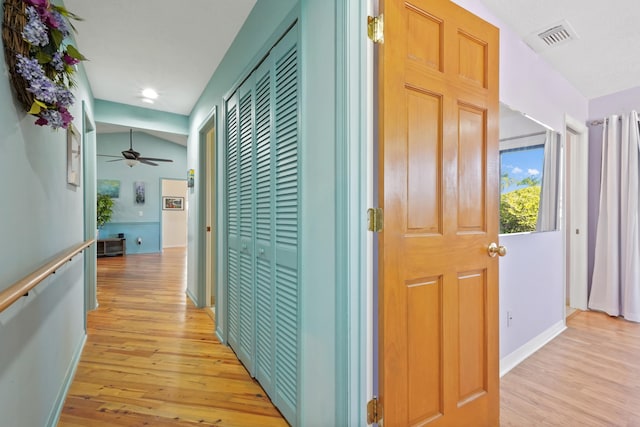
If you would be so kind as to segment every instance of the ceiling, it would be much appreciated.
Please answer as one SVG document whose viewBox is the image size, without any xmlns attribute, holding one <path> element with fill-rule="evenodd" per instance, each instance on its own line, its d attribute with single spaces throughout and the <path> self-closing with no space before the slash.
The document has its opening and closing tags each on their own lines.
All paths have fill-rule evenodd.
<svg viewBox="0 0 640 427">
<path fill-rule="evenodd" d="M 96 132 L 101 134 L 112 133 L 128 133 L 129 129 L 131 129 L 135 132 L 143 132 L 158 138 L 166 140 L 180 145 L 187 146 L 187 135 L 183 135 L 147 129 L 143 129 L 134 127 L 131 128 L 118 125 L 97 122 L 96 125 Z M 129 141 L 129 137 L 127 134 L 123 140 L 125 145 L 127 145 Z"/>
<path fill-rule="evenodd" d="M 540 32 L 564 20 L 569 23 L 577 35 L 577 39 L 539 51 L 535 50 L 567 79 L 587 100 L 635 87 L 640 86 L 640 3 L 636 0 L 617 0 L 613 1 L 589 0 L 481 0 L 493 13 L 524 39 L 529 42 Z"/>
<path fill-rule="evenodd" d="M 64 0 L 67 8 L 85 19 L 77 24 L 77 46 L 89 59 L 85 66 L 95 98 L 181 114 L 188 115 L 257 0 L 191 0 L 179 3 L 174 0 Z M 605 95 L 640 85 L 640 54 L 633 54 L 640 51 L 640 4 L 635 0 L 617 0 L 613 3 L 599 0 L 480 0 L 499 18 L 529 42 L 540 31 L 565 20 L 579 37 L 575 40 L 539 51 L 540 55 L 562 74 L 588 99 Z M 153 106 L 142 102 L 141 90 L 146 87 L 156 88 L 160 96 Z"/>
<path fill-rule="evenodd" d="M 84 64 L 95 98 L 180 114 L 188 115 L 253 7 L 257 0 L 191 0 L 185 1 L 163 0 L 64 0 L 66 8 L 84 19 L 75 23 L 77 47 L 89 59 Z M 160 95 L 153 105 L 142 103 L 141 91 L 148 87 L 155 89 Z"/>
</svg>

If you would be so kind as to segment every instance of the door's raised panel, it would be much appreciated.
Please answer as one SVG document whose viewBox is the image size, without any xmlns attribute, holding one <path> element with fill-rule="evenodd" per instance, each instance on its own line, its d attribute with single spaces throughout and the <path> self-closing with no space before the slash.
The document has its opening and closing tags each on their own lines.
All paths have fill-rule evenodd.
<svg viewBox="0 0 640 427">
<path fill-rule="evenodd" d="M 486 230 L 486 159 L 486 111 L 466 104 L 458 104 L 458 164 L 459 174 L 458 183 L 458 231 L 462 233 L 467 232 L 481 232 Z"/>
<path fill-rule="evenodd" d="M 429 14 L 413 4 L 405 3 L 406 10 L 407 34 L 407 56 L 408 60 L 421 66 L 433 69 L 442 72 L 444 44 L 444 38 L 443 21 Z"/>
<path fill-rule="evenodd" d="M 407 192 L 407 233 L 442 233 L 442 195 L 441 191 L 442 133 L 441 127 L 442 121 L 442 96 L 419 91 L 413 88 L 407 88 L 407 163 L 408 167 Z"/>
<path fill-rule="evenodd" d="M 442 395 L 443 344 L 442 277 L 435 277 L 411 281 L 406 285 L 407 317 L 407 342 L 408 368 L 407 377 L 408 413 L 410 425 L 415 425 L 442 415 L 444 399 Z"/>
<path fill-rule="evenodd" d="M 487 88 L 488 62 L 487 47 L 487 43 L 463 31 L 458 31 L 458 73 L 459 77 L 467 82 L 474 83 L 483 88 Z"/>
<path fill-rule="evenodd" d="M 459 366 L 458 405 L 461 406 L 471 401 L 485 393 L 487 389 L 487 349 L 486 345 L 487 327 L 486 308 L 487 294 L 486 271 L 471 271 L 458 274 L 458 328 Z"/>
</svg>

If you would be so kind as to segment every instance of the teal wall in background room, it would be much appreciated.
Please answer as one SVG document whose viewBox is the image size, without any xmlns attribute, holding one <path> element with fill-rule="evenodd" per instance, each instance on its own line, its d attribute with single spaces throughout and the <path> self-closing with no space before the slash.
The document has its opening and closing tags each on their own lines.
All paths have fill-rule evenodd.
<svg viewBox="0 0 640 427">
<path fill-rule="evenodd" d="M 100 238 L 115 237 L 121 232 L 126 236 L 127 254 L 160 252 L 161 208 L 161 195 L 160 182 L 161 178 L 186 179 L 187 169 L 187 154 L 186 147 L 151 135 L 141 131 L 133 131 L 133 148 L 145 157 L 164 158 L 174 160 L 170 163 L 158 162 L 158 166 L 139 164 L 133 167 L 127 166 L 124 161 L 110 161 L 116 158 L 97 156 L 97 168 L 98 192 L 100 192 L 101 180 L 114 180 L 119 182 L 119 195 L 114 200 L 114 213 L 112 219 L 100 231 Z M 129 148 L 129 132 L 121 133 L 101 133 L 97 135 L 97 154 L 119 156 L 120 152 Z M 145 203 L 136 203 L 135 186 L 137 182 L 145 184 Z M 137 238 L 141 238 L 142 244 L 137 244 Z"/>
</svg>

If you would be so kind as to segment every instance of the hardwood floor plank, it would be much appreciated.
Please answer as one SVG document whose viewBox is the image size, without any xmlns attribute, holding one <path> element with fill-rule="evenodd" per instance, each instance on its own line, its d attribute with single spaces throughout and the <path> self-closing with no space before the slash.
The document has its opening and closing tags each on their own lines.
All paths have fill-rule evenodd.
<svg viewBox="0 0 640 427">
<path fill-rule="evenodd" d="M 502 378 L 501 383 L 501 427 L 549 426 L 592 427 L 615 426 L 640 426 L 640 324 L 630 322 L 601 313 L 584 311 L 573 316 L 567 321 L 568 329 Z"/>
<path fill-rule="evenodd" d="M 161 254 L 137 255 L 98 259 L 98 294 L 99 308 L 88 315 L 88 338 L 58 424 L 65 427 L 108 426 L 236 426 L 240 427 L 288 425 L 256 381 L 252 380 L 231 350 L 217 341 L 212 320 L 204 310 L 196 309 L 185 296 L 186 260 L 184 249 L 170 249 Z"/>
</svg>

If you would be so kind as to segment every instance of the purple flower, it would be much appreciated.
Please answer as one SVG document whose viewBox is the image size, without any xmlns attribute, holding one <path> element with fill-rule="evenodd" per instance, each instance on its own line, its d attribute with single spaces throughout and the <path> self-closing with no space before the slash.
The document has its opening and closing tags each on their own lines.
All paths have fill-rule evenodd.
<svg viewBox="0 0 640 427">
<path fill-rule="evenodd" d="M 40 119 L 36 121 L 36 125 L 39 122 L 44 122 L 49 125 L 54 129 L 56 129 L 63 126 L 63 120 L 61 115 L 58 111 L 50 109 L 46 109 L 41 111 L 39 115 Z"/>
<path fill-rule="evenodd" d="M 72 57 L 66 53 L 65 53 L 63 57 L 64 62 L 69 65 L 75 65 L 75 64 L 79 63 L 79 60 Z"/>
<path fill-rule="evenodd" d="M 56 85 L 49 79 L 45 77 L 37 80 L 32 80 L 27 90 L 32 93 L 39 100 L 49 104 L 53 104 L 57 102 L 57 95 L 58 91 Z"/>
<path fill-rule="evenodd" d="M 25 81 L 29 82 L 43 78 L 45 76 L 44 71 L 42 67 L 35 58 L 28 58 L 18 53 L 17 56 L 16 71 L 22 76 Z"/>
<path fill-rule="evenodd" d="M 48 121 L 43 117 L 39 117 L 35 122 L 35 124 L 40 126 L 44 126 L 48 124 Z"/>
<path fill-rule="evenodd" d="M 23 39 L 34 46 L 46 46 L 49 42 L 48 30 L 42 21 L 36 9 L 32 6 L 27 6 L 26 11 L 28 21 L 25 25 L 22 32 Z"/>
<path fill-rule="evenodd" d="M 52 18 L 55 23 L 56 24 L 51 26 L 60 30 L 64 37 L 67 37 L 71 33 L 70 28 L 66 19 L 61 13 L 56 10 L 52 11 Z"/>
<path fill-rule="evenodd" d="M 67 128 L 70 123 L 72 122 L 73 118 L 73 117 L 69 111 L 64 107 L 60 107 L 59 110 L 62 121 L 62 126 L 63 128 Z"/>
<path fill-rule="evenodd" d="M 55 70 L 59 72 L 63 72 L 65 68 L 65 65 L 63 61 L 63 56 L 61 52 L 55 52 L 52 57 L 51 64 L 54 68 Z"/>
<path fill-rule="evenodd" d="M 49 7 L 49 3 L 48 0 L 22 0 L 25 2 L 24 3 L 35 6 L 41 8 L 45 8 Z"/>
<path fill-rule="evenodd" d="M 60 107 L 60 109 L 70 107 L 74 102 L 74 96 L 72 92 L 62 85 L 57 85 L 57 92 L 56 96 L 57 100 L 57 103 Z"/>
</svg>

